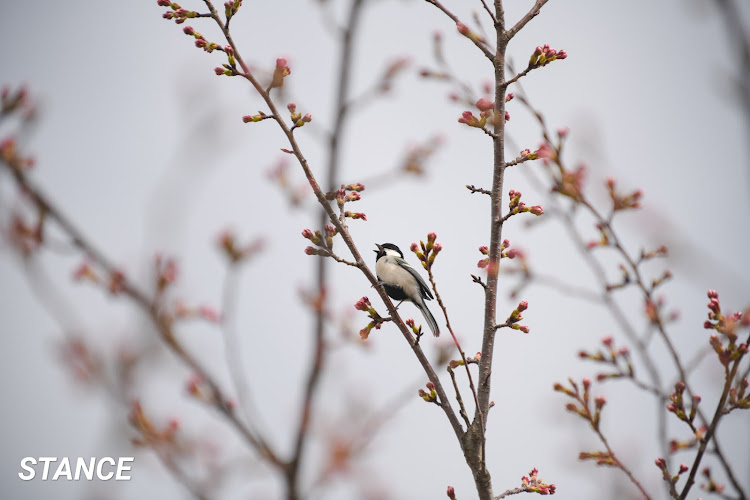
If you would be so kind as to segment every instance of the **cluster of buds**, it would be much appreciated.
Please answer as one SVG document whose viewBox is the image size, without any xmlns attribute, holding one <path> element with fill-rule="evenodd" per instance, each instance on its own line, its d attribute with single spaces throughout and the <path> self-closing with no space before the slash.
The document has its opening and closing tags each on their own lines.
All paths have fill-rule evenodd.
<svg viewBox="0 0 750 500">
<path fill-rule="evenodd" d="M 365 214 L 358 212 L 344 211 L 344 207 L 346 203 L 359 201 L 362 197 L 359 193 L 365 190 L 365 186 L 360 183 L 354 183 L 346 185 L 342 184 L 338 190 L 327 192 L 325 196 L 327 200 L 336 202 L 340 212 L 347 218 L 351 218 L 355 220 L 367 220 Z"/>
<path fill-rule="evenodd" d="M 429 403 L 433 403 L 438 404 L 438 398 L 434 383 L 429 380 L 426 385 L 427 391 L 423 389 L 419 389 L 418 393 L 421 398 L 425 401 Z"/>
<path fill-rule="evenodd" d="M 595 224 L 595 228 L 596 228 L 599 234 L 599 240 L 592 240 L 587 243 L 587 248 L 592 249 L 598 247 L 605 247 L 610 245 L 609 227 L 605 223 L 600 221 Z"/>
<path fill-rule="evenodd" d="M 86 343 L 81 338 L 74 338 L 64 342 L 60 348 L 60 357 L 63 362 L 72 372 L 76 380 L 84 382 L 91 382 L 101 374 L 103 369 L 102 361 L 93 355 Z"/>
<path fill-rule="evenodd" d="M 480 113 L 480 118 L 476 118 L 471 111 L 464 111 L 458 121 L 471 127 L 480 128 L 484 128 L 486 124 L 489 113 L 484 112 Z"/>
<path fill-rule="evenodd" d="M 548 484 L 538 477 L 538 470 L 534 467 L 530 472 L 528 477 L 523 475 L 522 480 L 522 487 L 524 492 L 537 493 L 543 495 L 553 495 L 556 491 L 556 486 L 553 484 Z"/>
<path fill-rule="evenodd" d="M 561 60 L 567 58 L 567 54 L 565 50 L 558 50 L 551 48 L 547 43 L 542 46 L 537 46 L 535 50 L 532 54 L 529 61 L 529 68 L 536 68 L 545 66 L 551 62 L 557 60 Z"/>
<path fill-rule="evenodd" d="M 483 269 L 488 267 L 490 263 L 489 255 L 489 251 L 488 246 L 484 245 L 478 248 L 480 253 L 486 257 L 478 261 L 477 266 L 478 268 Z M 503 244 L 509 240 L 505 239 Z"/>
<path fill-rule="evenodd" d="M 574 170 L 561 169 L 561 173 L 559 177 L 555 179 L 555 183 L 552 189 L 552 191 L 568 197 L 576 201 L 581 201 L 583 192 L 583 182 L 585 177 L 586 169 L 584 165 L 580 165 Z M 554 153 L 554 156 L 541 156 L 542 149 L 536 152 L 543 158 L 556 161 L 557 153 Z M 548 153 L 547 149 L 544 154 Z"/>
<path fill-rule="evenodd" d="M 477 352 L 475 356 L 466 358 L 466 364 L 479 364 L 481 357 L 481 352 Z M 450 369 L 454 369 L 460 366 L 464 366 L 465 364 L 463 359 L 459 359 L 457 360 L 450 360 L 448 365 Z"/>
<path fill-rule="evenodd" d="M 748 353 L 748 344 L 743 342 L 737 345 L 738 336 L 737 332 L 738 328 L 750 326 L 750 315 L 745 315 L 741 312 L 737 312 L 728 315 L 724 315 L 721 310 L 718 294 L 715 290 L 709 290 L 707 295 L 710 300 L 708 304 L 709 311 L 708 318 L 704 324 L 704 329 L 712 329 L 723 335 L 728 341 L 726 348 L 721 338 L 715 333 L 711 335 L 709 340 L 712 347 L 717 354 L 721 363 L 727 368 L 731 362 L 738 360 Z"/>
<path fill-rule="evenodd" d="M 245 115 L 242 117 L 243 123 L 255 123 L 259 122 L 263 120 L 272 118 L 272 115 L 267 115 L 262 111 L 258 111 L 258 114 L 254 115 Z M 282 150 L 288 153 L 293 154 L 293 151 Z"/>
<path fill-rule="evenodd" d="M 411 63 L 409 59 L 404 57 L 402 57 L 394 60 L 387 66 L 385 71 L 378 86 L 379 91 L 382 93 L 386 93 L 390 91 L 394 79 L 407 68 L 408 68 Z"/>
<path fill-rule="evenodd" d="M 472 111 L 464 111 L 458 121 L 468 126 L 483 129 L 489 120 L 494 125 L 496 121 L 495 107 L 495 103 L 487 99 L 481 98 L 475 103 L 475 107 L 479 110 L 479 117 L 475 116 Z M 504 115 L 504 118 L 506 122 L 510 120 L 510 114 L 506 111 Z"/>
<path fill-rule="evenodd" d="M 272 79 L 267 89 L 269 91 L 274 88 L 279 88 L 283 86 L 284 81 L 285 77 L 291 74 L 291 71 L 289 67 L 285 58 L 277 58 L 276 63 L 273 74 Z"/>
<path fill-rule="evenodd" d="M 576 400 L 577 403 L 570 403 L 566 404 L 566 410 L 576 414 L 585 420 L 588 421 L 594 430 L 599 430 L 600 417 L 603 406 L 606 404 L 606 399 L 602 396 L 597 396 L 594 400 L 593 409 L 591 406 L 591 395 L 590 390 L 591 384 L 591 380 L 587 378 L 582 379 L 583 392 L 581 392 L 577 383 L 570 378 L 568 379 L 572 389 L 567 388 L 558 382 L 553 385 L 555 391 L 563 393 Z"/>
<path fill-rule="evenodd" d="M 621 278 L 619 282 L 615 283 L 609 283 L 605 286 L 605 290 L 608 292 L 626 287 L 627 285 L 631 283 L 631 277 L 630 272 L 627 266 L 623 264 L 619 264 L 618 267 L 621 274 Z M 602 234 L 604 234 L 604 230 L 602 230 Z M 593 248 L 590 245 L 589 248 Z M 596 225 L 599 226 L 599 224 Z"/>
<path fill-rule="evenodd" d="M 669 445 L 669 450 L 671 454 L 673 454 L 681 450 L 689 449 L 695 447 L 698 443 L 702 441 L 706 433 L 708 428 L 706 425 L 702 425 L 694 430 L 694 436 L 690 439 L 686 441 L 681 441 L 674 439 L 670 440 Z"/>
<path fill-rule="evenodd" d="M 621 210 L 632 209 L 636 209 L 641 207 L 640 201 L 643 195 L 642 190 L 639 189 L 628 195 L 618 195 L 615 191 L 615 178 L 609 177 L 606 182 L 610 198 L 612 202 L 612 210 L 613 212 Z"/>
<path fill-rule="evenodd" d="M 44 241 L 44 223 L 46 219 L 46 211 L 39 211 L 36 223 L 27 222 L 22 214 L 14 211 L 9 229 L 9 239 L 12 245 L 26 257 L 41 247 Z"/>
<path fill-rule="evenodd" d="M 709 467 L 705 467 L 701 472 L 708 482 L 707 483 L 703 483 L 699 486 L 705 491 L 715 493 L 721 495 L 725 489 L 725 485 L 718 483 L 712 478 L 711 471 Z"/>
<path fill-rule="evenodd" d="M 668 254 L 668 249 L 666 245 L 662 245 L 656 249 L 646 252 L 645 249 L 641 249 L 641 252 L 639 258 L 639 263 L 648 260 L 658 257 L 666 257 Z"/>
<path fill-rule="evenodd" d="M 186 381 L 185 388 L 188 395 L 204 402 L 212 402 L 212 396 L 210 396 L 203 377 L 199 373 L 195 373 Z"/>
<path fill-rule="evenodd" d="M 325 257 L 330 256 L 333 244 L 333 238 L 338 234 L 338 230 L 333 225 L 326 225 L 324 229 L 325 234 L 318 229 L 314 232 L 309 229 L 304 229 L 302 232 L 302 236 L 309 241 L 318 248 L 310 246 L 306 247 L 305 252 L 308 255 L 317 255 Z"/>
<path fill-rule="evenodd" d="M 610 379 L 625 377 L 633 378 L 634 374 L 634 370 L 631 361 L 629 349 L 624 346 L 619 349 L 615 348 L 614 341 L 610 335 L 602 339 L 603 349 L 599 349 L 595 352 L 579 351 L 578 356 L 583 359 L 588 359 L 600 363 L 610 365 L 614 368 L 614 372 L 601 373 L 597 374 L 597 381 L 601 382 Z"/>
<path fill-rule="evenodd" d="M 5 115 L 10 114 L 18 110 L 27 109 L 29 101 L 28 96 L 28 92 L 25 87 L 19 87 L 16 91 L 11 91 L 10 87 L 4 86 L 0 92 L 0 115 Z"/>
<path fill-rule="evenodd" d="M 355 309 L 368 313 L 368 316 L 371 320 L 366 327 L 362 329 L 359 333 L 362 340 L 367 340 L 372 329 L 380 329 L 382 325 L 387 319 L 382 318 L 372 305 L 368 297 L 363 297 L 355 303 Z"/>
<path fill-rule="evenodd" d="M 191 11 L 184 9 L 178 4 L 176 2 L 172 2 L 168 0 L 157 0 L 157 5 L 164 7 L 168 7 L 171 9 L 163 14 L 162 18 L 169 20 L 174 20 L 176 24 L 182 24 L 188 19 L 207 16 L 202 15 L 195 11 Z"/>
<path fill-rule="evenodd" d="M 312 119 L 311 114 L 305 114 L 304 116 L 296 110 L 296 103 L 288 103 L 287 108 L 290 113 L 290 118 L 293 124 L 292 131 L 296 128 L 304 126 L 305 123 L 309 123 Z"/>
<path fill-rule="evenodd" d="M 224 3 L 225 11 L 226 22 L 228 23 L 233 16 L 237 14 L 238 11 L 242 4 L 242 0 L 231 0 L 233 1 L 228 1 Z"/>
<path fill-rule="evenodd" d="M 212 53 L 214 50 L 225 51 L 225 48 L 223 48 L 218 44 L 214 42 L 208 42 L 203 36 L 203 35 L 190 26 L 183 27 L 183 33 L 194 38 L 195 38 L 195 46 L 205 51 L 205 52 Z M 230 51 L 233 57 L 233 52 L 230 46 L 226 46 Z"/>
<path fill-rule="evenodd" d="M 507 216 L 514 215 L 520 213 L 529 212 L 537 216 L 541 216 L 544 212 L 543 209 L 539 204 L 528 208 L 525 203 L 521 201 L 521 191 L 511 190 L 509 192 L 509 212 Z"/>
<path fill-rule="evenodd" d="M 425 173 L 425 165 L 428 161 L 445 141 L 441 135 L 437 134 L 428 139 L 423 143 L 409 146 L 405 152 L 403 160 L 401 164 L 401 170 L 408 174 L 420 176 Z"/>
<path fill-rule="evenodd" d="M 18 172 L 22 172 L 31 169 L 35 164 L 35 158 L 30 156 L 25 156 L 21 154 L 13 137 L 9 137 L 0 141 L 0 160 L 14 170 Z"/>
<path fill-rule="evenodd" d="M 265 242 L 261 239 L 257 239 L 246 245 L 240 245 L 235 234 L 229 230 L 224 230 L 217 239 L 217 244 L 231 263 L 238 263 L 253 256 L 263 248 Z"/>
<path fill-rule="evenodd" d="M 410 249 L 417 257 L 425 270 L 430 271 L 437 255 L 442 250 L 442 246 L 440 243 L 436 243 L 436 232 L 430 232 L 427 236 L 427 243 L 421 240 L 419 244 L 413 243 L 410 245 Z"/>
<path fill-rule="evenodd" d="M 528 301 L 521 301 L 515 309 L 511 313 L 504 324 L 500 325 L 502 327 L 509 327 L 514 330 L 519 330 L 524 333 L 528 334 L 530 330 L 528 326 L 517 324 L 523 319 L 522 312 L 528 308 Z"/>
<path fill-rule="evenodd" d="M 217 76 L 235 76 L 240 74 L 236 67 L 236 61 L 234 53 L 234 49 L 230 45 L 226 45 L 223 49 L 228 59 L 228 63 L 223 63 L 221 67 L 214 68 L 214 71 Z"/>
<path fill-rule="evenodd" d="M 748 386 L 750 383 L 747 377 L 745 377 L 740 380 L 738 380 L 735 386 L 730 388 L 727 408 L 724 410 L 725 414 L 734 409 L 750 409 L 750 392 L 748 392 Z"/>
<path fill-rule="evenodd" d="M 597 466 L 601 466 L 616 467 L 620 464 L 610 451 L 598 451 L 596 452 L 579 452 L 579 460 L 583 461 L 588 460 L 594 460 Z"/>
<path fill-rule="evenodd" d="M 418 343 L 422 335 L 423 335 L 422 326 L 416 324 L 414 318 L 410 318 L 405 321 L 406 325 L 411 329 L 413 334 L 415 335 L 416 341 Z"/>
<path fill-rule="evenodd" d="M 165 257 L 159 254 L 157 254 L 155 258 L 155 265 L 156 287 L 157 293 L 161 294 L 166 290 L 168 286 L 176 280 L 178 272 L 178 267 L 175 259 Z"/>
<path fill-rule="evenodd" d="M 664 458 L 659 458 L 655 460 L 655 465 L 661 470 L 663 477 L 664 481 L 670 484 L 670 489 L 674 489 L 674 487 L 681 475 L 688 471 L 689 467 L 684 464 L 680 464 L 677 474 L 671 475 L 668 469 L 666 461 Z"/>
<path fill-rule="evenodd" d="M 129 417 L 129 421 L 139 434 L 138 438 L 133 438 L 132 443 L 137 446 L 147 446 L 154 447 L 174 444 L 176 432 L 180 426 L 176 419 L 171 419 L 165 428 L 160 430 L 148 419 L 139 401 L 133 401 Z"/>
<path fill-rule="evenodd" d="M 217 323 L 221 322 L 221 315 L 214 307 L 205 304 L 196 306 L 188 306 L 181 300 L 176 300 L 173 309 L 173 314 L 175 318 L 182 319 L 201 319 L 213 323 Z"/>
<path fill-rule="evenodd" d="M 106 286 L 109 292 L 113 295 L 117 295 L 123 292 L 126 288 L 126 278 L 124 273 L 120 270 L 116 269 L 109 273 L 107 277 L 103 278 L 98 275 L 86 260 L 77 267 L 73 273 L 73 279 L 76 281 L 88 281 Z"/>
<path fill-rule="evenodd" d="M 701 400 L 700 396 L 696 394 L 692 395 L 691 407 L 689 413 L 687 411 L 684 405 L 683 395 L 686 388 L 685 382 L 679 381 L 675 384 L 675 388 L 669 399 L 671 402 L 666 405 L 668 411 L 675 414 L 679 419 L 688 423 L 692 426 L 693 421 L 697 412 L 697 408 Z"/>
</svg>

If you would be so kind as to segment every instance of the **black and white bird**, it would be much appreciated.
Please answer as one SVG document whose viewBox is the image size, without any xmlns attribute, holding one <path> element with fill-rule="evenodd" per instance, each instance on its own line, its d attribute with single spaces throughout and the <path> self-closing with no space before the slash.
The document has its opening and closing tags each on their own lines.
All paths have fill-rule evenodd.
<svg viewBox="0 0 750 500">
<path fill-rule="evenodd" d="M 434 298 L 428 286 L 418 272 L 404 260 L 402 251 L 395 245 L 390 243 L 377 244 L 376 270 L 377 278 L 384 288 L 389 297 L 398 301 L 410 301 L 420 310 L 435 337 L 439 336 L 440 331 L 436 320 L 425 304 L 425 300 L 430 300 Z"/>
</svg>

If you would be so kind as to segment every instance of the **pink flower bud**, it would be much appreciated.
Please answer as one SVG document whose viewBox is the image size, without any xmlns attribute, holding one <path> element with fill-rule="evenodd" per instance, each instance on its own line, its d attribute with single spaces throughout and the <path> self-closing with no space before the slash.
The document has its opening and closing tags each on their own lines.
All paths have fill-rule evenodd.
<svg viewBox="0 0 750 500">
<path fill-rule="evenodd" d="M 362 311 L 366 311 L 370 308 L 371 304 L 368 298 L 369 297 L 362 297 L 362 298 L 358 300 L 355 304 L 355 309 Z"/>
<path fill-rule="evenodd" d="M 311 122 L 312 118 L 310 113 L 304 115 L 302 119 L 303 122 L 307 123 Z"/>
<path fill-rule="evenodd" d="M 557 54 L 557 59 L 566 59 L 567 57 L 567 52 L 564 50 L 560 50 Z"/>
<path fill-rule="evenodd" d="M 296 104 L 294 103 L 290 103 L 287 105 L 287 109 L 288 109 L 290 113 L 294 113 L 296 110 Z"/>
<path fill-rule="evenodd" d="M 534 206 L 532 206 L 529 210 L 531 213 L 538 216 L 543 215 L 544 212 L 542 207 L 538 205 Z"/>
<path fill-rule="evenodd" d="M 514 98 L 514 94 L 513 93 L 509 93 L 506 95 L 505 102 L 509 102 L 510 101 Z"/>
<path fill-rule="evenodd" d="M 495 106 L 494 102 L 492 102 L 483 98 L 480 98 L 475 104 L 477 108 L 481 111 L 488 111 L 493 110 Z"/>
<path fill-rule="evenodd" d="M 171 6 L 171 2 L 168 0 L 157 0 L 157 5 L 164 7 L 169 7 Z"/>
<path fill-rule="evenodd" d="M 505 120 L 506 122 L 510 120 L 510 115 L 508 111 L 505 111 Z"/>
<path fill-rule="evenodd" d="M 413 242 L 410 246 L 410 250 L 415 253 L 416 253 L 419 248 L 419 247 L 416 242 Z"/>
<path fill-rule="evenodd" d="M 183 29 L 183 31 L 186 35 L 193 36 L 195 33 L 194 29 L 190 26 L 185 26 Z"/>
<path fill-rule="evenodd" d="M 461 22 L 457 22 L 457 28 L 458 32 L 465 36 L 467 36 L 471 33 L 469 29 L 466 25 Z"/>
<path fill-rule="evenodd" d="M 435 390 L 435 386 L 433 382 L 432 381 L 428 381 L 426 385 L 427 388 L 431 391 Z"/>
</svg>

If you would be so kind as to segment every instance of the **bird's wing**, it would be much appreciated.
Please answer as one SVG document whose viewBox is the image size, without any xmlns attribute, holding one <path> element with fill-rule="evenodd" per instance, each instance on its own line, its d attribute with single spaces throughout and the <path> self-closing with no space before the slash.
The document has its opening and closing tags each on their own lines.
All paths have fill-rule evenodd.
<svg viewBox="0 0 750 500">
<path fill-rule="evenodd" d="M 411 275 L 415 277 L 420 286 L 423 296 L 427 296 L 428 300 L 434 298 L 431 292 L 429 287 L 418 272 L 410 265 L 403 259 L 399 258 L 395 258 L 395 261 L 404 269 L 408 271 Z"/>
</svg>

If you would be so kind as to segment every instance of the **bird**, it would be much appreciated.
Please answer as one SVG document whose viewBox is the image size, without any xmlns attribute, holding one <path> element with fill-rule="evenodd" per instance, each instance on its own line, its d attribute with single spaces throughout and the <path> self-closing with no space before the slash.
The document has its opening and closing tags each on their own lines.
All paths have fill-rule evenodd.
<svg viewBox="0 0 750 500">
<path fill-rule="evenodd" d="M 430 300 L 434 298 L 428 286 L 418 272 L 404 260 L 403 254 L 397 246 L 391 243 L 376 244 L 376 274 L 379 282 L 384 288 L 388 296 L 395 300 L 412 302 L 423 315 L 435 337 L 439 336 L 440 331 L 436 320 L 426 305 L 424 300 Z"/>
</svg>

